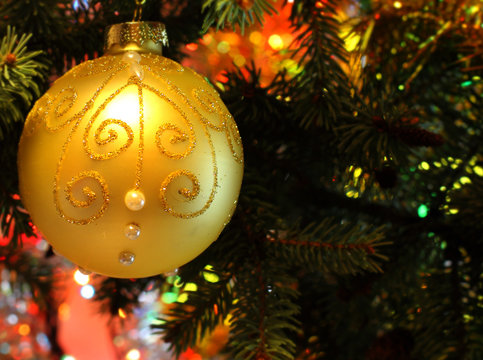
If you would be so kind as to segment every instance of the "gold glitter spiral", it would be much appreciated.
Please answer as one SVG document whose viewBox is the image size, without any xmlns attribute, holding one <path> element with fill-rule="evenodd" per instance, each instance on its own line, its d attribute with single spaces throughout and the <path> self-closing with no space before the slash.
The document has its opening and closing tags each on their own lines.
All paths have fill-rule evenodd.
<svg viewBox="0 0 483 360">
<path fill-rule="evenodd" d="M 32 109 L 28 115 L 24 126 L 24 130 L 21 137 L 29 136 L 33 135 L 39 127 L 44 121 L 50 109 L 51 99 L 48 93 L 46 94 L 36 101 Z"/>
<path fill-rule="evenodd" d="M 161 153 L 172 159 L 181 159 L 186 157 L 193 151 L 195 143 L 193 134 L 189 135 L 174 124 L 167 123 L 160 126 L 156 134 L 156 143 Z M 169 150 L 166 146 L 163 145 L 163 138 L 168 138 L 168 136 L 162 136 L 167 133 L 171 133 L 171 135 L 169 138 L 169 143 L 173 145 L 185 142 L 189 140 L 186 147 L 185 151 L 177 153 Z"/>
<path fill-rule="evenodd" d="M 123 121 L 115 119 L 106 119 L 98 126 L 95 132 L 94 139 L 99 146 L 105 145 L 114 142 L 118 139 L 118 133 L 112 128 L 107 127 L 116 125 L 121 128 L 126 132 L 127 137 L 126 141 L 115 150 L 104 154 L 94 153 L 88 144 L 89 133 L 92 128 L 92 123 L 86 128 L 83 141 L 85 150 L 91 159 L 100 160 L 105 160 L 113 158 L 117 156 L 128 148 L 133 143 L 134 135 L 132 128 L 128 124 Z"/>
<path fill-rule="evenodd" d="M 54 116 L 46 116 L 46 127 L 48 131 L 53 132 L 57 131 L 65 127 L 70 124 L 76 119 L 76 115 L 70 117 L 64 118 L 67 113 L 71 110 L 75 103 L 77 99 L 77 92 L 72 86 L 68 86 L 70 87 L 63 88 L 52 100 L 49 105 L 54 108 Z"/>
<path fill-rule="evenodd" d="M 82 186 L 83 182 L 85 184 L 87 179 L 92 179 L 98 184 L 101 189 L 102 197 L 102 204 L 96 213 L 84 219 L 76 219 L 67 215 L 63 212 L 59 212 L 63 218 L 70 223 L 84 225 L 89 223 L 102 216 L 107 208 L 109 201 L 109 191 L 107 183 L 101 175 L 97 171 L 91 170 L 86 170 L 73 177 L 67 184 L 64 190 L 67 199 L 71 205 L 77 208 L 88 208 L 96 201 L 97 197 L 96 192 L 90 187 L 86 185 Z M 81 186 L 81 190 L 86 200 L 79 200 L 74 197 L 74 188 L 77 186 Z M 58 210 L 60 210 L 59 204 L 57 202 Z"/>
<path fill-rule="evenodd" d="M 167 193 L 168 187 L 173 186 L 176 179 L 182 177 L 186 177 L 192 182 L 192 188 L 191 190 L 185 187 L 178 189 L 178 193 L 184 197 L 189 201 L 196 199 L 200 192 L 200 184 L 198 178 L 193 173 L 188 170 L 178 170 L 169 174 L 162 183 L 161 186 L 159 196 L 163 209 L 172 215 L 177 217 L 186 219 L 198 216 L 205 212 L 210 206 L 214 198 L 214 191 L 212 191 L 208 200 L 200 210 L 189 213 L 182 213 L 172 208 L 169 203 L 167 197 Z"/>
<path fill-rule="evenodd" d="M 132 84 L 126 84 L 114 92 L 99 106 L 87 125 L 83 137 L 83 143 L 84 149 L 90 158 L 97 160 L 105 160 L 114 158 L 127 149 L 133 143 L 134 133 L 132 129 L 126 122 L 116 119 L 108 119 L 103 121 L 96 129 L 94 138 L 97 144 L 101 146 L 111 143 L 118 139 L 118 134 L 114 129 L 110 128 L 107 132 L 107 136 L 103 138 L 103 134 L 108 126 L 116 125 L 121 128 L 126 132 L 127 137 L 124 143 L 121 144 L 116 150 L 112 150 L 106 153 L 96 153 L 91 147 L 88 140 L 91 131 L 96 120 L 108 104 L 126 88 Z"/>
<path fill-rule="evenodd" d="M 230 115 L 225 123 L 225 132 L 228 144 L 234 158 L 238 162 L 242 164 L 244 160 L 244 156 L 243 151 L 241 138 L 236 124 Z M 237 146 L 239 150 L 235 149 L 234 142 Z"/>
</svg>

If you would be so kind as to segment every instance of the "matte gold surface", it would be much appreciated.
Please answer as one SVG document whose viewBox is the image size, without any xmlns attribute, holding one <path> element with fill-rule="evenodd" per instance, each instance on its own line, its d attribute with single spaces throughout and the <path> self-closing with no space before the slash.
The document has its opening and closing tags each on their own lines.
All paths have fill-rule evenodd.
<svg viewBox="0 0 483 360">
<path fill-rule="evenodd" d="M 57 80 L 44 96 L 38 100 L 27 119 L 19 146 L 19 175 L 22 200 L 40 230 L 56 251 L 88 271 L 121 278 L 146 277 L 175 269 L 196 257 L 214 241 L 228 222 L 235 208 L 242 180 L 243 166 L 243 150 L 236 124 L 217 93 L 201 76 L 173 61 L 157 55 L 146 53 L 139 54 L 123 54 L 105 56 L 79 65 Z M 145 203 L 135 212 L 126 205 L 124 197 L 132 191 L 143 192 Z M 136 236 L 126 235 L 127 225 L 136 226 Z"/>
</svg>

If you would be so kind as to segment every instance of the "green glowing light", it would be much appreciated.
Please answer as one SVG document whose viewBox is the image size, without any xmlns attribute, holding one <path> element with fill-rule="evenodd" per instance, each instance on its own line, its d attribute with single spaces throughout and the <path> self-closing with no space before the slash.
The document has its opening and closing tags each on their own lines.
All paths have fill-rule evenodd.
<svg viewBox="0 0 483 360">
<path fill-rule="evenodd" d="M 461 83 L 461 87 L 468 87 L 468 86 L 472 85 L 472 81 L 464 81 L 466 82 Z"/>
<path fill-rule="evenodd" d="M 442 241 L 440 247 L 442 250 L 446 249 L 447 245 L 448 244 L 444 241 Z"/>
<path fill-rule="evenodd" d="M 418 216 L 421 218 L 425 218 L 428 214 L 429 210 L 427 206 L 423 204 L 421 204 L 418 208 L 417 213 L 418 211 Z"/>
<path fill-rule="evenodd" d="M 403 84 L 400 84 L 398 87 L 399 90 L 402 91 L 406 88 L 405 87 Z"/>
<path fill-rule="evenodd" d="M 171 292 L 166 292 L 162 294 L 161 298 L 164 303 L 169 304 L 176 302 L 176 301 L 178 297 L 179 296 L 175 293 Z"/>
</svg>

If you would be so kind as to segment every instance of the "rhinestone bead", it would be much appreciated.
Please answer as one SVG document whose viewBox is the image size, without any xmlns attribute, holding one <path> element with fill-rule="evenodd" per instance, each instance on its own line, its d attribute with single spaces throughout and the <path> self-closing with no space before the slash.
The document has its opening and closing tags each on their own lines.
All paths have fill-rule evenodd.
<svg viewBox="0 0 483 360">
<path fill-rule="evenodd" d="M 124 251 L 120 253 L 119 258 L 119 262 L 123 265 L 127 266 L 133 264 L 133 263 L 135 259 L 135 255 L 132 253 L 128 251 Z"/>
<path fill-rule="evenodd" d="M 124 230 L 124 233 L 127 238 L 131 240 L 135 240 L 140 236 L 141 230 L 138 224 L 134 223 L 127 224 Z"/>
</svg>

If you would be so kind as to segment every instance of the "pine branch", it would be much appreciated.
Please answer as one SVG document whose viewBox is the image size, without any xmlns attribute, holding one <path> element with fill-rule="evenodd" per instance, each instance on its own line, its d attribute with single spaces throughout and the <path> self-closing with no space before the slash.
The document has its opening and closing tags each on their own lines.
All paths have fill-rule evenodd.
<svg viewBox="0 0 483 360">
<path fill-rule="evenodd" d="M 295 77 L 293 86 L 294 110 L 300 120 L 300 125 L 307 129 L 315 126 L 329 130 L 333 129 L 340 115 L 346 112 L 351 113 L 350 81 L 340 66 L 347 64 L 348 55 L 343 42 L 339 35 L 340 29 L 340 23 L 337 19 L 337 2 L 333 0 L 322 1 L 310 0 L 294 2 L 290 19 L 292 23 L 294 33 L 297 34 L 292 46 L 294 50 L 293 57 L 297 59 L 303 71 Z"/>
<path fill-rule="evenodd" d="M 234 359 L 238 360 L 247 359 L 287 360 L 294 358 L 295 344 L 292 339 L 299 331 L 298 322 L 295 317 L 299 311 L 298 307 L 294 302 L 298 293 L 291 287 L 292 283 L 287 277 L 287 267 L 275 260 L 256 258 L 256 267 L 247 267 L 237 274 L 234 292 L 236 300 L 234 306 L 230 350 Z"/>
<path fill-rule="evenodd" d="M 26 251 L 22 251 L 8 247 L 0 246 L 0 267 L 9 271 L 15 274 L 15 279 L 10 279 L 22 294 L 24 288 L 18 284 L 23 284 L 27 285 L 29 291 L 32 293 L 33 299 L 38 305 L 44 308 L 48 306 L 52 300 L 51 295 L 53 283 L 53 267 L 46 260 L 38 258 Z"/>
<path fill-rule="evenodd" d="M 355 274 L 362 271 L 383 272 L 373 257 L 377 257 L 387 262 L 387 258 L 376 251 L 377 247 L 390 244 L 382 241 L 384 236 L 382 228 L 371 230 L 352 224 L 337 222 L 332 219 L 326 218 L 318 224 L 312 223 L 302 229 L 298 227 L 292 229 L 285 234 L 278 234 L 268 235 L 267 240 L 275 245 L 274 250 L 276 256 L 280 257 L 280 261 L 286 261 L 310 271 L 322 271 L 326 273 L 347 274 Z"/>
<path fill-rule="evenodd" d="M 162 280 L 162 276 L 155 276 L 153 277 L 134 279 L 124 279 L 104 277 L 96 287 L 96 291 L 94 300 L 99 302 L 101 305 L 101 310 L 108 313 L 112 316 L 118 316 L 121 309 L 126 314 L 130 314 L 139 303 L 139 295 L 144 291 L 149 291 L 160 286 Z"/>
<path fill-rule="evenodd" d="M 26 44 L 32 36 L 23 34 L 20 37 L 16 34 L 15 29 L 8 26 L 0 44 L 0 141 L 12 131 L 12 123 L 17 122 L 23 122 L 27 112 L 35 99 L 39 96 L 41 91 L 38 83 L 43 82 L 46 78 L 46 67 L 44 63 L 38 60 L 43 51 L 27 51 Z"/>
<path fill-rule="evenodd" d="M 205 16 L 202 33 L 207 32 L 210 27 L 215 26 L 216 30 L 223 29 L 226 25 L 230 26 L 235 30 L 238 25 L 243 35 L 246 26 L 250 26 L 256 22 L 263 25 L 263 18 L 264 14 L 271 15 L 277 12 L 271 3 L 273 0 L 204 0 L 202 10 L 205 14 Z"/>
<path fill-rule="evenodd" d="M 182 303 L 176 303 L 163 318 L 159 319 L 161 324 L 152 325 L 153 329 L 162 334 L 164 340 L 170 344 L 170 349 L 174 350 L 175 354 L 178 356 L 189 347 L 192 347 L 199 342 L 220 323 L 227 317 L 231 310 L 233 301 L 231 278 L 225 274 L 206 269 L 195 279 L 191 279 L 192 284 L 196 284 L 196 290 L 182 290 L 182 293 L 187 294 L 187 300 Z"/>
</svg>

